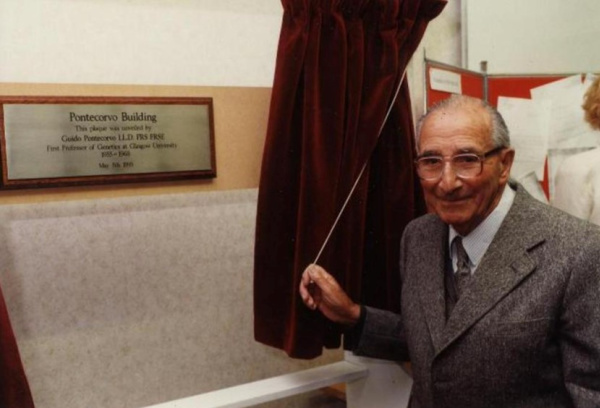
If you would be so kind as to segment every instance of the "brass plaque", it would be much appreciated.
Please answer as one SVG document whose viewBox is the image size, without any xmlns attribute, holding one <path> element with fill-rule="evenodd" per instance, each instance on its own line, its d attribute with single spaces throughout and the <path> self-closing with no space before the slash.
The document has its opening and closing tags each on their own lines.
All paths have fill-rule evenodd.
<svg viewBox="0 0 600 408">
<path fill-rule="evenodd" d="M 0 98 L 2 105 L 2 141 L 3 184 L 4 188 L 64 185 L 168 180 L 216 176 L 212 105 L 211 98 L 79 98 L 37 97 L 33 98 Z"/>
</svg>

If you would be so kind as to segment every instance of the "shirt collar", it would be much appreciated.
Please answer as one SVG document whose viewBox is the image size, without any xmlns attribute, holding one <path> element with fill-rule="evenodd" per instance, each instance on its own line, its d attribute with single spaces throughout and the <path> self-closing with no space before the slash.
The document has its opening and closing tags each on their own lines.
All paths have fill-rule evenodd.
<svg viewBox="0 0 600 408">
<path fill-rule="evenodd" d="M 473 231 L 463 238 L 463 245 L 469 257 L 472 271 L 477 267 L 511 207 L 515 197 L 515 192 L 508 183 L 503 191 L 501 199 L 496 207 Z M 449 225 L 449 239 L 448 244 L 452 258 L 455 262 L 456 255 L 451 244 L 454 238 L 459 235 L 453 227 Z"/>
</svg>

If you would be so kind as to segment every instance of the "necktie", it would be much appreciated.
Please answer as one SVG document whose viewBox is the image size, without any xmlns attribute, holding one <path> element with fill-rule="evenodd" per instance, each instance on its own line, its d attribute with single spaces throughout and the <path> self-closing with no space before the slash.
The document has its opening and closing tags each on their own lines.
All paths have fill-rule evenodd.
<svg viewBox="0 0 600 408">
<path fill-rule="evenodd" d="M 471 275 L 471 270 L 470 270 L 468 254 L 466 252 L 462 243 L 462 237 L 457 236 L 454 240 L 457 256 L 457 269 L 454 275 L 457 291 L 457 295 L 460 296 L 466 286 Z"/>
</svg>

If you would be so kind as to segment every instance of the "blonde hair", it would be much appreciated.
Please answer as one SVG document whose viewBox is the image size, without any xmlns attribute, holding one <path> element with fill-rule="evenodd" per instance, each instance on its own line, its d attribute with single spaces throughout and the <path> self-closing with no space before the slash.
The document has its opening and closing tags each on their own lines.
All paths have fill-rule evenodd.
<svg viewBox="0 0 600 408">
<path fill-rule="evenodd" d="M 599 75 L 590 86 L 586 92 L 584 98 L 584 102 L 582 106 L 585 114 L 585 119 L 591 126 L 593 128 L 600 131 L 600 77 Z"/>
</svg>

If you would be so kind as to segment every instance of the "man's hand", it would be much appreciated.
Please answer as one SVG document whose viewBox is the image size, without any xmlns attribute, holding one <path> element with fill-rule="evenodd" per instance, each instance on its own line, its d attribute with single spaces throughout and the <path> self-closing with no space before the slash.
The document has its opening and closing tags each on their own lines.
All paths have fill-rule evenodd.
<svg viewBox="0 0 600 408">
<path fill-rule="evenodd" d="M 330 320 L 336 323 L 351 326 L 358 322 L 360 315 L 360 306 L 352 301 L 339 285 L 337 281 L 324 269 L 317 265 L 311 264 L 303 272 L 299 288 L 301 297 L 306 306 L 313 310 L 318 309 Z"/>
</svg>

